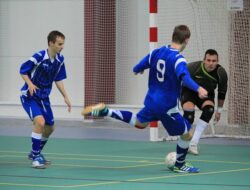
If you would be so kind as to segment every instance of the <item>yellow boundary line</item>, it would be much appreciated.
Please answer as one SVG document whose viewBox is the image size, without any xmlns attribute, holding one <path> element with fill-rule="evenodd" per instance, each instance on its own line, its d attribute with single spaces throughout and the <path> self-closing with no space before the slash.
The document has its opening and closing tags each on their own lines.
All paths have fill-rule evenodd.
<svg viewBox="0 0 250 190">
<path fill-rule="evenodd" d="M 93 157 L 112 158 L 119 158 L 138 159 L 144 159 L 142 160 L 119 160 L 112 160 L 110 161 L 125 162 L 136 162 L 134 163 L 141 162 L 145 162 L 158 164 L 160 163 L 164 163 L 164 158 L 152 157 L 145 157 L 131 156 L 113 155 L 115 156 L 107 155 L 103 155 L 85 154 L 72 154 L 54 153 L 46 153 L 46 155 L 71 156 L 89 157 Z M 246 165 L 250 164 L 250 162 L 240 162 L 230 161 L 212 160 L 208 160 L 192 159 L 188 159 L 189 161 L 198 162 L 215 163 L 234 164 L 241 164 Z M 107 162 L 110 160 L 100 159 L 96 159 L 90 158 L 92 159 L 85 158 L 81 158 L 63 157 L 50 157 L 52 158 L 64 160 L 70 159 L 79 160 L 96 160 L 107 161 Z M 0 153 L 4 153 L 23 154 L 27 154 L 27 152 L 17 151 L 0 151 Z M 0 157 L 8 156 L 9 157 L 19 157 L 16 155 L 1 155 Z M 151 160 L 160 160 L 163 162 L 155 161 L 157 162 Z M 19 156 L 22 157 L 24 156 Z"/>
<path fill-rule="evenodd" d="M 0 182 L 0 186 L 17 186 L 36 187 L 59 188 L 73 188 L 84 187 L 97 186 L 114 184 L 118 184 L 130 182 L 140 182 L 151 180 L 167 179 L 172 178 L 192 176 L 197 176 L 217 174 L 239 172 L 250 171 L 250 168 L 243 168 L 245 169 L 226 170 L 209 172 L 193 174 L 179 174 L 159 176 L 143 178 L 134 179 L 122 180 L 121 181 L 117 180 L 105 182 L 90 183 L 86 184 L 72 185 L 50 185 L 38 184 L 18 183 L 14 183 Z M 49 155 L 68 156 L 91 157 L 113 158 L 117 158 L 140 159 L 145 159 L 143 160 L 125 160 L 113 159 L 109 160 L 105 159 L 81 158 L 63 157 L 65 158 L 57 157 L 52 157 L 56 159 L 70 160 L 74 159 L 75 160 L 91 160 L 117 162 L 140 163 L 145 163 L 132 166 L 114 167 L 106 167 L 90 165 L 85 165 L 63 164 L 53 164 L 53 166 L 76 167 L 91 167 L 95 168 L 116 169 L 124 169 L 129 168 L 142 167 L 158 165 L 164 164 L 164 162 L 157 162 L 149 161 L 150 159 L 157 160 L 162 160 L 162 158 L 150 157 L 127 156 L 117 155 L 113 156 L 109 155 L 104 155 L 82 154 L 73 154 L 51 153 L 46 153 Z M 193 160 L 191 161 L 202 162 L 216 163 L 233 164 L 250 164 L 250 162 L 242 162 L 222 161 L 200 160 Z M 26 152 L 12 151 L 0 151 L 0 153 L 24 154 L 28 154 Z M 1 155 L 0 157 L 24 157 L 17 155 Z M 1 162 L 4 163 L 27 163 L 25 162 Z"/>
<path fill-rule="evenodd" d="M 228 173 L 239 172 L 250 171 L 250 168 L 243 168 L 245 169 L 226 170 L 209 172 L 193 174 L 178 174 L 167 176 L 162 176 L 150 177 L 144 178 L 132 179 L 121 181 L 114 181 L 95 183 L 84 184 L 74 185 L 67 185 L 63 186 L 53 185 L 33 184 L 23 183 L 10 183 L 0 182 L 0 185 L 17 186 L 35 187 L 39 187 L 58 188 L 76 188 L 83 187 L 98 186 L 103 185 L 118 184 L 130 182 L 141 182 L 151 180 L 167 179 L 172 178 L 182 177 L 197 176 L 208 175 L 217 174 Z"/>
<path fill-rule="evenodd" d="M 147 164 L 139 164 L 131 166 L 132 165 L 126 166 L 109 166 L 111 167 L 107 166 L 103 166 L 91 165 L 88 164 L 88 165 L 69 164 L 53 164 L 53 166 L 71 167 L 82 168 L 94 168 L 111 169 L 125 169 L 132 168 L 145 167 L 159 165 L 163 165 L 163 163 L 149 163 Z M 27 164 L 27 162 L 15 162 L 5 161 L 7 162 L 2 162 L 0 163 L 7 164 Z"/>
</svg>

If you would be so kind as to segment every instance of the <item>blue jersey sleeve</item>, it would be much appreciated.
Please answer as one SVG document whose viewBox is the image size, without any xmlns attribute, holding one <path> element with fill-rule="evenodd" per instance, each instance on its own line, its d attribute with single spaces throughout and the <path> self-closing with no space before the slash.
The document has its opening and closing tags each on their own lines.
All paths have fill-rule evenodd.
<svg viewBox="0 0 250 190">
<path fill-rule="evenodd" d="M 36 53 L 27 61 L 22 64 L 20 68 L 20 74 L 27 75 L 29 75 L 32 71 L 35 66 L 40 62 L 41 62 L 42 59 L 45 53 L 45 51 L 41 51 L 37 53 Z"/>
<path fill-rule="evenodd" d="M 199 86 L 191 77 L 187 68 L 186 64 L 186 60 L 183 58 L 179 58 L 176 63 L 176 71 L 177 77 L 184 83 L 182 84 L 192 90 L 197 92 L 199 87 Z"/>
<path fill-rule="evenodd" d="M 149 60 L 150 55 L 149 54 L 143 58 L 138 64 L 134 66 L 133 71 L 134 73 L 138 73 L 144 71 L 144 70 L 149 68 L 150 67 Z"/>
<path fill-rule="evenodd" d="M 134 66 L 133 71 L 134 73 L 138 73 L 150 68 L 151 60 L 154 59 L 152 58 L 156 56 L 159 51 L 159 49 L 156 49 L 154 50 L 149 54 L 142 59 L 138 64 Z"/>
<path fill-rule="evenodd" d="M 20 74 L 25 75 L 26 75 L 30 74 L 33 69 L 35 66 L 34 62 L 33 62 L 30 60 L 29 60 L 25 62 L 21 65 L 20 70 Z"/>
</svg>

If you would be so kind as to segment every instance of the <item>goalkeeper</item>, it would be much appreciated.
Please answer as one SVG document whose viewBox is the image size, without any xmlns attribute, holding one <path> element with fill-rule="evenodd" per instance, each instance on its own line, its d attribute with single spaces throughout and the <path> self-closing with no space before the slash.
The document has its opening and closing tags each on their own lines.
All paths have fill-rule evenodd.
<svg viewBox="0 0 250 190">
<path fill-rule="evenodd" d="M 82 113 L 84 115 L 99 116 L 108 116 L 120 120 L 129 124 L 134 127 L 143 129 L 152 121 L 160 120 L 163 124 L 163 125 L 170 135 L 174 136 L 179 135 L 181 136 L 178 142 L 176 151 L 177 153 L 177 158 L 174 168 L 169 168 L 175 172 L 186 173 L 195 173 L 199 172 L 199 169 L 185 162 L 185 160 L 189 145 L 192 136 L 189 132 L 191 126 L 188 121 L 185 120 L 179 112 L 178 107 L 178 100 L 180 96 L 181 82 L 187 85 L 187 87 L 193 90 L 199 97 L 203 98 L 207 96 L 207 91 L 192 80 L 186 66 L 186 60 L 180 53 L 186 46 L 191 34 L 188 27 L 184 25 L 180 25 L 175 27 L 172 37 L 172 41 L 171 45 L 162 47 L 153 51 L 153 52 L 145 57 L 135 66 L 133 70 L 135 74 L 141 73 L 145 70 L 149 68 L 148 91 L 144 101 L 144 107 L 136 115 L 129 111 L 123 110 L 113 110 L 108 108 L 102 103 L 92 106 L 87 106 Z"/>
<path fill-rule="evenodd" d="M 218 64 L 219 59 L 217 51 L 213 49 L 208 49 L 205 53 L 203 61 L 194 62 L 187 64 L 188 69 L 191 76 L 193 80 L 197 82 L 200 86 L 204 87 L 208 92 L 208 97 L 204 99 L 200 99 L 197 94 L 192 91 L 186 87 L 182 88 L 181 102 L 184 113 L 183 117 L 191 123 L 189 124 L 193 124 L 194 120 L 195 112 L 195 104 L 202 112 L 202 113 L 197 123 L 189 148 L 189 153 L 196 155 L 199 155 L 198 144 L 201 136 L 206 128 L 214 113 L 215 101 L 214 103 L 215 94 L 215 90 L 218 85 L 217 108 L 215 114 L 214 121 L 217 122 L 220 120 L 222 109 L 226 95 L 227 89 L 227 74 L 225 70 L 222 66 Z"/>
</svg>

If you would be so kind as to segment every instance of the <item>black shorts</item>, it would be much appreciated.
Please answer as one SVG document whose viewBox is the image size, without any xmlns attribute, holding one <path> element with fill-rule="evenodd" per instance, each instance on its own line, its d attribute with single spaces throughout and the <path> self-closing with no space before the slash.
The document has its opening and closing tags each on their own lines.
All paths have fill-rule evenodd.
<svg viewBox="0 0 250 190">
<path fill-rule="evenodd" d="M 214 97 L 215 97 L 214 93 L 208 93 L 208 97 L 204 99 L 200 99 L 197 92 L 195 92 L 185 87 L 182 88 L 181 97 L 181 105 L 183 106 L 184 103 L 188 102 L 188 101 L 193 103 L 194 104 L 200 109 L 201 109 L 201 107 L 204 102 L 204 101 L 209 100 L 213 102 L 214 104 Z"/>
</svg>

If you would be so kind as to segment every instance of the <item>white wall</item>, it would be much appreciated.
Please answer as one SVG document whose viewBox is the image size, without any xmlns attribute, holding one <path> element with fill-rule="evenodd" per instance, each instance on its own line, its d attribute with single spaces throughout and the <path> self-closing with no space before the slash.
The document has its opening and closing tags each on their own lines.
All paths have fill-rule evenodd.
<svg viewBox="0 0 250 190">
<path fill-rule="evenodd" d="M 74 106 L 71 114 L 66 114 L 66 109 L 61 106 L 65 104 L 58 91 L 54 88 L 51 96 L 51 100 L 54 107 L 55 116 L 61 118 L 81 118 L 80 111 L 83 104 L 84 90 L 84 42 L 84 0 L 0 0 L 0 116 L 26 116 L 19 103 L 19 90 L 23 84 L 23 82 L 18 73 L 20 64 L 26 60 L 36 51 L 47 47 L 47 43 L 46 38 L 49 31 L 56 29 L 62 31 L 66 36 L 65 50 L 63 50 L 68 76 L 65 85 Z M 159 46 L 170 43 L 173 27 L 178 24 L 186 24 L 190 26 L 192 33 L 190 42 L 184 53 L 188 61 L 192 61 L 203 58 L 203 54 L 207 48 L 213 48 L 217 49 L 220 55 L 220 62 L 228 71 L 228 32 L 229 24 L 228 17 L 229 13 L 226 9 L 226 4 L 227 0 L 212 0 L 208 1 L 198 0 L 158 0 L 158 12 L 157 19 L 159 37 L 158 35 Z M 116 100 L 117 104 L 137 105 L 142 105 L 145 93 L 147 89 L 147 74 L 136 76 L 133 75 L 132 70 L 133 66 L 144 56 L 149 52 L 149 40 L 148 29 L 149 25 L 148 0 L 117 0 L 117 22 L 116 37 L 117 41 L 116 58 Z"/>
<path fill-rule="evenodd" d="M 122 1 L 117 1 L 116 26 L 117 24 L 116 33 L 117 46 L 116 49 L 116 100 L 117 104 L 134 105 L 143 105 L 144 97 L 147 90 L 147 72 L 143 75 L 139 75 L 135 76 L 132 70 L 134 65 L 147 54 L 148 54 L 149 50 L 148 29 L 149 25 L 148 1 L 142 0 L 132 0 Z"/>
<path fill-rule="evenodd" d="M 65 81 L 65 87 L 71 99 L 73 106 L 75 106 L 71 114 L 67 114 L 65 109 L 60 106 L 64 104 L 62 97 L 55 87 L 55 85 L 51 95 L 51 101 L 55 108 L 55 116 L 73 118 L 78 117 L 79 113 L 78 106 L 83 106 L 83 100 L 84 88 L 83 84 L 84 76 L 84 66 L 83 61 L 84 49 L 83 44 L 84 46 L 84 23 L 83 14 L 84 4 L 83 0 L 0 0 L 0 90 L 0 105 L 0 116 L 10 116 L 15 115 L 22 116 L 26 116 L 23 110 L 19 106 L 15 109 L 20 111 L 20 113 L 10 112 L 6 111 L 6 105 L 10 104 L 15 105 L 20 105 L 19 99 L 20 89 L 23 84 L 24 83 L 19 74 L 19 70 L 21 63 L 25 61 L 37 51 L 47 48 L 47 34 L 52 30 L 58 30 L 64 33 L 66 37 L 65 47 L 62 53 L 64 55 L 68 78 Z"/>
</svg>

